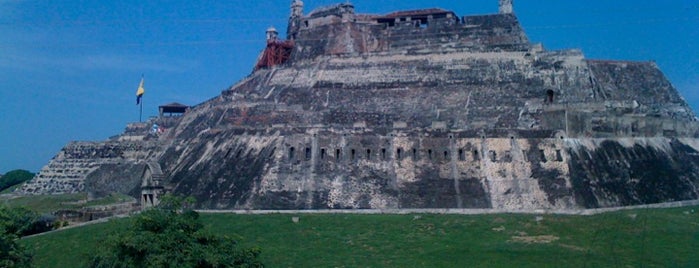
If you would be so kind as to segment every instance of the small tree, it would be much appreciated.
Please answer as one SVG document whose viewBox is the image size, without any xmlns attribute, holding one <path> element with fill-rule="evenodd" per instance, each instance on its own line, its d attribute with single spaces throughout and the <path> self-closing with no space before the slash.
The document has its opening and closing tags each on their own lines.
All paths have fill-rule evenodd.
<svg viewBox="0 0 699 268">
<path fill-rule="evenodd" d="M 0 206 L 0 227 L 7 233 L 13 234 L 19 237 L 45 232 L 53 229 L 55 220 L 55 216 L 48 214 L 44 215 L 40 215 L 34 211 L 23 207 L 13 208 L 2 206 Z"/>
<path fill-rule="evenodd" d="M 31 267 L 32 255 L 16 242 L 17 236 L 11 233 L 7 233 L 4 229 L 0 229 L 0 267 L 15 268 Z"/>
<path fill-rule="evenodd" d="M 36 213 L 27 209 L 19 208 L 8 208 L 4 206 L 0 206 L 0 267 L 30 267 L 31 265 L 32 255 L 20 245 L 16 241 L 18 237 L 28 232 L 32 229 L 33 223 L 36 218 Z"/>
<path fill-rule="evenodd" d="M 159 206 L 145 211 L 132 218 L 126 231 L 114 234 L 92 259 L 91 267 L 263 267 L 258 259 L 260 248 L 241 249 L 235 240 L 229 237 L 216 236 L 204 230 L 197 212 L 186 208 L 186 204 L 194 202 L 171 196 L 164 196 Z"/>
</svg>

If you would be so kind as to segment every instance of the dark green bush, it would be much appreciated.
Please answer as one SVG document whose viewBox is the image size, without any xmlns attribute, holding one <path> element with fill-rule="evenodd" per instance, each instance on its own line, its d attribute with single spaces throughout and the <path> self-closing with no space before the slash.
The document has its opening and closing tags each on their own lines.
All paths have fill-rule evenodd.
<svg viewBox="0 0 699 268">
<path fill-rule="evenodd" d="M 260 248 L 241 249 L 233 238 L 222 236 L 217 236 L 206 231 L 199 220 L 199 214 L 192 210 L 175 208 L 183 208 L 181 199 L 164 198 L 162 206 L 146 210 L 132 218 L 129 227 L 124 231 L 115 233 L 105 244 L 92 259 L 91 267 L 263 267 L 258 259 Z"/>
<path fill-rule="evenodd" d="M 8 188 L 32 179 L 35 174 L 25 170 L 13 170 L 0 177 L 0 192 Z"/>
<path fill-rule="evenodd" d="M 0 229 L 0 267 L 16 268 L 25 267 L 31 267 L 32 255 L 20 245 L 16 242 L 17 236 L 13 234 L 7 233 L 6 234 L 5 230 Z"/>
<path fill-rule="evenodd" d="M 22 208 L 8 208 L 4 206 L 0 206 L 0 267 L 31 267 L 32 255 L 20 245 L 16 241 L 18 237 L 28 234 L 32 234 L 36 230 L 40 229 L 41 223 L 39 223 L 41 218 L 38 214 L 30 210 Z"/>
<path fill-rule="evenodd" d="M 24 208 L 9 208 L 4 206 L 0 206 L 0 227 L 4 229 L 6 233 L 13 234 L 20 237 L 44 232 L 54 229 L 55 216 L 48 214 L 41 215 L 31 210 Z"/>
</svg>

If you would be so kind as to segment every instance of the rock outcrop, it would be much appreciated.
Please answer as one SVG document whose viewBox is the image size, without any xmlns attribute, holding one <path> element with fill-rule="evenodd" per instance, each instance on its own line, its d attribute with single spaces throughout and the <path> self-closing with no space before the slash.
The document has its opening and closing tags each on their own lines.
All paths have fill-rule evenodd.
<svg viewBox="0 0 699 268">
<path fill-rule="evenodd" d="M 694 199 L 699 198 L 699 125 L 693 112 L 654 63 L 587 60 L 580 50 L 550 51 L 529 41 L 507 1 L 501 14 L 459 17 L 451 11 L 436 9 L 397 12 L 380 16 L 355 14 L 353 5 L 343 4 L 317 10 L 304 17 L 300 1 L 294 1 L 287 35 L 294 47 L 283 64 L 259 69 L 217 97 L 191 108 L 185 115 L 171 122 L 168 130 L 152 140 L 118 137 L 113 148 L 110 141 L 78 154 L 85 143 L 70 144 L 23 190 L 28 193 L 50 193 L 94 190 L 84 186 L 86 175 L 101 168 L 115 171 L 115 164 L 129 165 L 123 172 L 101 172 L 94 188 L 132 193 L 142 183 L 129 168 L 143 169 L 146 162 L 158 162 L 162 170 L 164 187 L 177 194 L 195 196 L 201 208 L 272 209 L 352 208 L 462 208 L 559 209 L 609 207 Z M 125 183 L 119 187 L 104 187 L 108 179 Z M 80 162 L 80 170 L 66 167 Z M 138 149 L 123 148 L 133 142 Z"/>
</svg>

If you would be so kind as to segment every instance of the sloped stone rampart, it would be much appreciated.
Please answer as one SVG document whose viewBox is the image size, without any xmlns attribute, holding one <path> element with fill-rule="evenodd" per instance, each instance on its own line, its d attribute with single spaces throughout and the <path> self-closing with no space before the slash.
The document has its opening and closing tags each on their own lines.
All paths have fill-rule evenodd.
<svg viewBox="0 0 699 268">
<path fill-rule="evenodd" d="M 136 141 L 130 140 L 121 141 L 113 140 L 102 142 L 72 142 L 67 145 L 30 181 L 18 189 L 18 193 L 34 195 L 53 194 L 64 194 L 86 192 L 86 180 L 90 174 L 98 170 L 113 167 L 111 172 L 103 174 L 103 186 L 109 188 L 108 184 L 119 184 L 120 178 L 131 177 L 128 173 L 121 172 L 129 170 L 129 166 L 148 158 L 153 154 L 154 144 L 141 139 Z M 117 191 L 126 194 L 132 193 L 132 189 L 122 191 Z M 120 189 L 124 187 L 115 187 Z"/>
</svg>

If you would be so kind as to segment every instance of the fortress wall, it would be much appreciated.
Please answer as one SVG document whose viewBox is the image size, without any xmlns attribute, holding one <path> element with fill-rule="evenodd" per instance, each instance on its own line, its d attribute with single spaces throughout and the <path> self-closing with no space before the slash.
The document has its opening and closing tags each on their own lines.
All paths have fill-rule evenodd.
<svg viewBox="0 0 699 268">
<path fill-rule="evenodd" d="M 416 27 L 414 22 L 405 22 L 392 27 L 388 27 L 385 35 L 392 50 L 403 50 L 409 53 L 421 53 L 444 50 L 491 51 L 524 51 L 529 50 L 530 46 L 528 39 L 514 16 L 498 14 L 497 15 L 475 16 L 468 16 L 463 18 L 463 24 L 454 22 L 449 19 L 433 20 L 424 27 Z"/>
<path fill-rule="evenodd" d="M 332 16 L 320 23 L 310 24 L 306 27 L 302 27 L 296 40 L 296 44 L 291 60 L 295 62 L 315 58 L 323 55 L 362 54 L 393 51 L 400 51 L 407 54 L 422 54 L 441 51 L 525 51 L 531 48 L 529 42 L 516 17 L 509 14 L 498 14 L 494 15 L 464 17 L 464 25 L 451 18 L 437 19 L 430 20 L 426 25 L 421 25 L 419 21 L 411 21 L 397 22 L 393 27 L 386 24 L 372 23 L 361 21 L 343 20 L 339 17 Z"/>
<path fill-rule="evenodd" d="M 164 155 L 161 164 L 171 175 L 175 192 L 184 191 L 194 194 L 198 200 L 207 200 L 204 207 L 231 208 L 362 208 L 434 207 L 519 208 L 540 207 L 559 208 L 572 206 L 570 184 L 566 180 L 565 150 L 560 139 L 541 140 L 513 138 L 467 138 L 459 136 L 467 134 L 436 132 L 426 137 L 412 132 L 397 132 L 387 135 L 369 132 L 331 132 L 309 129 L 303 134 L 281 130 L 272 135 L 259 132 L 250 132 L 234 135 L 221 133 L 221 137 L 213 137 L 207 142 L 195 142 L 172 149 Z M 208 158 L 208 163 L 199 162 Z"/>
<path fill-rule="evenodd" d="M 569 140 L 571 180 L 573 186 L 575 198 L 580 205 L 589 208 L 635 205 L 695 199 L 699 198 L 699 153 L 691 145 L 696 144 L 696 139 L 685 139 L 681 140 L 665 138 L 629 138 L 625 139 L 601 139 Z"/>
<path fill-rule="evenodd" d="M 427 132 L 431 135 L 397 131 L 388 135 L 365 131 L 331 132 L 309 129 L 302 133 L 280 130 L 273 135 L 250 132 L 233 136 L 223 135 L 204 143 L 192 143 L 166 153 L 161 163 L 171 175 L 175 192 L 189 193 L 202 200 L 201 207 L 247 209 L 402 208 L 418 207 L 428 208 L 566 209 L 607 207 L 698 199 L 699 153 L 692 147 L 678 140 L 664 138 L 576 139 L 554 137 L 542 139 L 473 137 L 470 133 L 446 132 Z M 196 163 L 201 159 L 209 159 L 209 163 Z"/>
<path fill-rule="evenodd" d="M 687 121 L 664 117 L 658 117 L 641 113 L 637 113 L 632 104 L 620 102 L 603 102 L 608 105 L 606 109 L 598 111 L 592 111 L 569 110 L 566 116 L 565 111 L 561 110 L 558 112 L 563 118 L 567 116 L 568 124 L 568 135 L 572 137 L 594 137 L 601 138 L 624 137 L 697 137 L 697 127 L 692 119 Z"/>
<path fill-rule="evenodd" d="M 107 162 L 100 165 L 93 171 L 88 173 L 84 179 L 84 191 L 88 192 L 88 198 L 99 198 L 107 196 L 112 193 L 119 193 L 136 197 L 140 196 L 141 192 L 142 174 L 145 168 L 145 164 L 137 161 L 114 161 L 110 163 Z"/>
<path fill-rule="evenodd" d="M 685 120 L 694 120 L 694 114 L 675 88 L 671 84 L 653 62 L 626 62 L 604 61 L 589 61 L 588 63 L 593 72 L 596 85 L 601 91 L 605 100 L 632 100 L 636 101 L 640 112 L 655 116 L 669 117 L 674 119 Z"/>
<path fill-rule="evenodd" d="M 556 72 L 544 65 L 532 67 L 533 58 L 526 58 L 525 53 L 474 53 L 460 52 L 426 58 L 422 56 L 376 55 L 362 59 L 358 57 L 332 58 L 321 64 L 278 69 L 270 71 L 269 87 L 259 87 L 257 94 L 271 96 L 266 99 L 291 105 L 297 105 L 315 111 L 328 111 L 322 123 L 327 125 L 342 124 L 348 125 L 364 120 L 373 126 L 371 116 L 380 113 L 384 124 L 390 125 L 395 121 L 410 122 L 412 127 L 428 127 L 435 121 L 446 121 L 450 128 L 507 128 L 523 126 L 530 128 L 537 123 L 535 118 L 541 111 L 546 100 L 546 90 L 553 88 L 557 91 L 554 103 L 583 101 L 591 95 L 590 84 L 577 82 L 590 76 L 584 69 L 568 72 L 564 69 Z M 537 62 L 556 62 L 566 60 L 551 56 Z M 573 65 L 582 61 L 567 60 L 568 64 Z"/>
<path fill-rule="evenodd" d="M 116 141 L 107 141 L 105 142 L 72 142 L 67 145 L 31 180 L 23 185 L 18 191 L 23 194 L 34 194 L 38 195 L 47 194 L 62 194 L 83 192 L 86 191 L 85 180 L 89 174 L 109 164 L 127 164 L 148 158 L 153 152 L 153 145 L 142 141 L 139 142 L 127 141 L 120 142 Z"/>
<path fill-rule="evenodd" d="M 183 138 L 165 150 L 159 160 L 164 173 L 168 175 L 167 184 L 173 188 L 174 193 L 195 196 L 202 207 L 244 207 L 246 200 L 255 194 L 252 190 L 259 182 L 259 175 L 274 167 L 272 157 L 276 156 L 279 132 L 254 131 L 240 130 L 222 132 L 213 130 L 209 130 L 198 133 L 193 133 L 194 137 Z"/>
<path fill-rule="evenodd" d="M 274 102 L 281 102 L 310 111 L 320 111 L 324 114 L 316 124 L 344 127 L 360 122 L 372 127 L 389 127 L 396 122 L 408 122 L 408 127 L 429 127 L 434 123 L 445 122 L 448 128 L 467 129 L 498 128 L 536 129 L 558 129 L 567 131 L 569 137 L 660 136 L 674 137 L 697 136 L 697 127 L 693 113 L 666 79 L 652 64 L 586 61 L 578 50 L 534 53 L 486 53 L 458 52 L 438 55 L 429 58 L 413 55 L 374 55 L 366 57 L 331 57 L 316 65 L 301 65 L 297 68 L 276 69 L 269 76 L 270 87 L 259 87 L 261 91 L 273 96 Z M 549 89 L 553 93 L 551 101 L 547 96 Z"/>
</svg>

